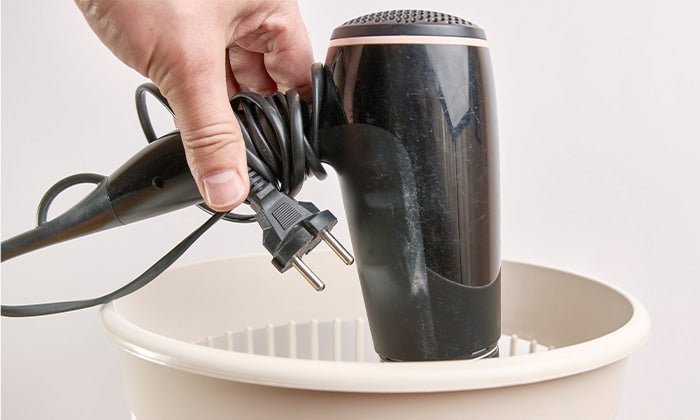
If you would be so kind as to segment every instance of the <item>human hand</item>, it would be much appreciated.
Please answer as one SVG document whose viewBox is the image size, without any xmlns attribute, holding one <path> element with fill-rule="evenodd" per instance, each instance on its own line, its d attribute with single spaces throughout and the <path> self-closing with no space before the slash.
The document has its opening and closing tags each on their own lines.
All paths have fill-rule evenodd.
<svg viewBox="0 0 700 420">
<path fill-rule="evenodd" d="M 176 124 L 181 132 L 190 168 L 205 202 L 214 210 L 227 211 L 241 203 L 247 196 L 249 185 L 244 144 L 239 127 L 228 100 L 236 92 L 250 90 L 263 94 L 294 88 L 305 90 L 310 86 L 310 68 L 313 58 L 308 36 L 295 0 L 76 0 L 88 23 L 106 46 L 122 61 L 153 81 L 168 100 L 176 116 Z"/>
</svg>

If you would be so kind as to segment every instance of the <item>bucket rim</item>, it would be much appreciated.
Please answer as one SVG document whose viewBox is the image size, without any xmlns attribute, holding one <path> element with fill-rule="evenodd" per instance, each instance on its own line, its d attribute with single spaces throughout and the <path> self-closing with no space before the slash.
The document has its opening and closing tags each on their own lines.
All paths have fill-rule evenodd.
<svg viewBox="0 0 700 420">
<path fill-rule="evenodd" d="M 632 314 L 629 320 L 616 330 L 586 342 L 536 353 L 514 357 L 470 360 L 387 363 L 364 363 L 360 362 L 295 359 L 230 351 L 189 343 L 155 333 L 134 324 L 119 313 L 117 301 L 102 306 L 100 313 L 106 333 L 126 353 L 149 362 L 199 375 L 251 384 L 320 391 L 384 393 L 417 393 L 477 390 L 533 383 L 570 376 L 600 368 L 624 359 L 646 342 L 650 332 L 650 321 L 648 312 L 640 301 L 617 287 L 573 273 L 537 265 L 504 260 L 503 265 L 513 269 L 524 268 L 549 271 L 573 276 L 602 285 L 621 295 L 631 306 Z M 248 258 L 244 257 L 231 257 L 225 259 Z"/>
</svg>

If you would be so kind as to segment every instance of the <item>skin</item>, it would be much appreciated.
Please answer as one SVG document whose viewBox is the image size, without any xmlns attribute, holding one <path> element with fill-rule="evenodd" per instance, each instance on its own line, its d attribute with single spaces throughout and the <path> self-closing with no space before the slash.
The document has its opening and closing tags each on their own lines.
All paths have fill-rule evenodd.
<svg viewBox="0 0 700 420">
<path fill-rule="evenodd" d="M 228 100 L 236 92 L 249 90 L 264 94 L 295 88 L 305 93 L 310 87 L 310 68 L 313 58 L 309 39 L 295 0 L 75 0 L 88 23 L 104 44 L 122 61 L 155 83 L 170 103 L 176 115 L 176 124 L 181 132 L 190 168 L 205 201 L 213 210 L 226 211 L 238 206 L 247 196 L 249 185 L 244 145 L 238 124 Z"/>
</svg>

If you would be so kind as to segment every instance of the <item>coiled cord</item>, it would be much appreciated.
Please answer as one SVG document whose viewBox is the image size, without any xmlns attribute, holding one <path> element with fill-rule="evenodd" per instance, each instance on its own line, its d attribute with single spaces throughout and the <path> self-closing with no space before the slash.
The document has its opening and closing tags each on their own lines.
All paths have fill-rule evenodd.
<svg viewBox="0 0 700 420">
<path fill-rule="evenodd" d="M 324 180 L 326 174 L 319 157 L 319 142 L 318 138 L 319 120 L 318 111 L 321 105 L 324 73 L 323 66 L 317 63 L 312 66 L 312 112 L 305 106 L 296 90 L 291 90 L 285 93 L 278 92 L 267 97 L 250 92 L 242 92 L 235 95 L 230 102 L 238 120 L 246 147 L 246 152 L 250 174 L 257 179 L 262 178 L 283 193 L 292 197 L 299 192 L 307 176 L 312 175 Z M 2 315 L 14 317 L 40 316 L 88 308 L 97 305 L 104 304 L 127 295 L 146 285 L 169 267 L 207 230 L 220 219 L 246 224 L 255 220 L 255 215 L 215 212 L 205 205 L 200 203 L 201 208 L 214 215 L 138 277 L 119 289 L 98 298 L 71 301 L 24 305 L 2 305 Z M 43 196 L 37 210 L 37 227 L 46 224 L 50 206 L 56 197 L 69 187 L 84 183 L 100 184 L 106 177 L 96 174 L 85 173 L 69 176 L 54 184 Z M 143 132 L 149 143 L 158 139 L 147 110 L 146 94 L 150 94 L 174 115 L 171 107 L 155 85 L 147 82 L 136 89 L 136 109 Z"/>
<path fill-rule="evenodd" d="M 230 102 L 240 127 L 245 146 L 248 166 L 264 179 L 274 185 L 282 192 L 292 197 L 297 196 L 307 176 L 314 176 L 321 180 L 328 176 L 319 158 L 319 113 L 310 111 L 302 101 L 298 92 L 293 89 L 284 93 L 278 92 L 266 97 L 253 92 L 240 92 L 234 95 Z M 158 139 L 147 109 L 146 94 L 153 96 L 174 116 L 174 112 L 166 99 L 153 83 L 145 83 L 136 89 L 136 106 L 138 118 L 144 134 L 149 143 Z M 312 109 L 318 111 L 323 100 L 324 69 L 322 63 L 314 63 L 311 68 L 312 90 Z M 243 215 L 230 212 L 224 216 L 223 220 L 241 223 L 249 223 L 255 221 L 255 215 Z M 198 204 L 200 208 L 213 215 L 214 211 L 204 204 Z"/>
</svg>

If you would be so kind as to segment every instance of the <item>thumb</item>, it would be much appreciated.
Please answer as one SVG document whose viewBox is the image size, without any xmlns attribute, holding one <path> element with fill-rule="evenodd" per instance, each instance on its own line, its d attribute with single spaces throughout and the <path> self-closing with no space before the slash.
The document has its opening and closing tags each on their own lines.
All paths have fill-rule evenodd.
<svg viewBox="0 0 700 420">
<path fill-rule="evenodd" d="M 240 129 L 229 102 L 226 83 L 225 53 L 216 57 L 212 56 L 193 59 L 194 64 L 188 65 L 186 61 L 175 64 L 160 80 L 157 84 L 170 103 L 176 116 L 176 124 L 180 130 L 189 165 L 200 192 L 207 205 L 215 211 L 228 211 L 242 203 L 247 196 L 249 187 L 245 148 Z"/>
</svg>

